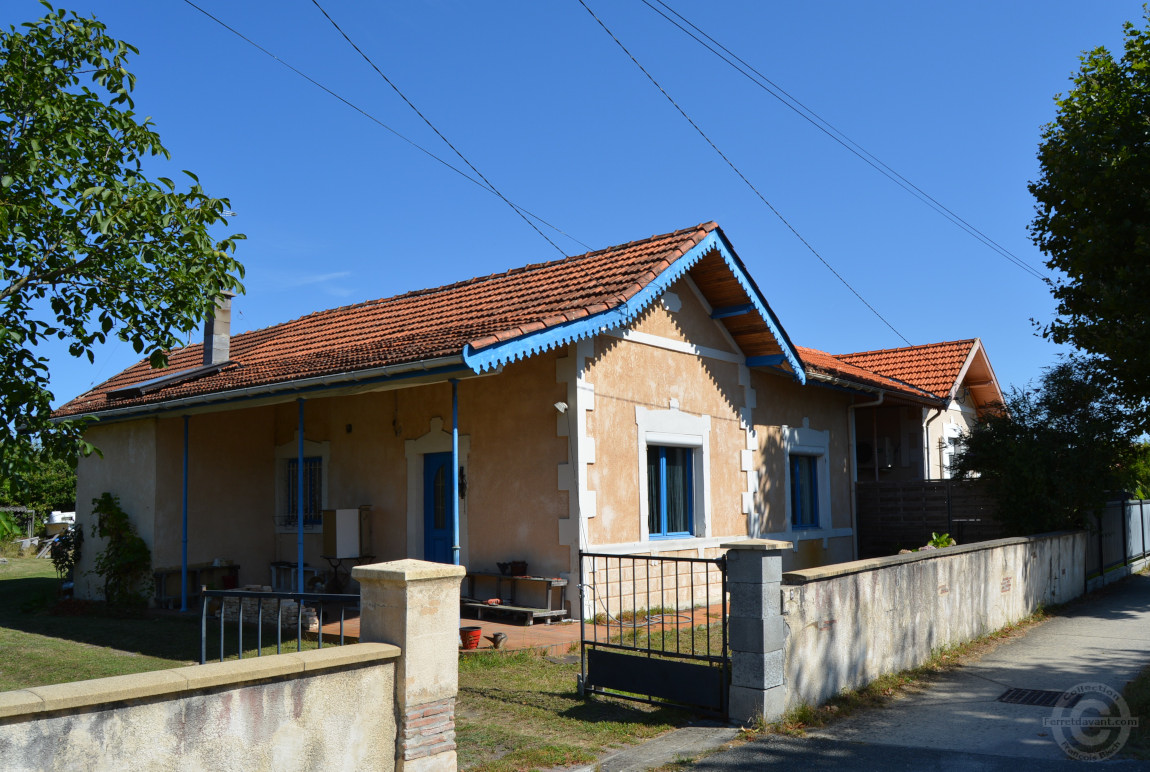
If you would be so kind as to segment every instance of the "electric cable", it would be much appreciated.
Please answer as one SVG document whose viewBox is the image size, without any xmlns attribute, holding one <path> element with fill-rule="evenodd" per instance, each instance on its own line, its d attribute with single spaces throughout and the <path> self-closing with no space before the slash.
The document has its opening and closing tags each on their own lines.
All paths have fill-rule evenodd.
<svg viewBox="0 0 1150 772">
<path fill-rule="evenodd" d="M 583 0 L 577 0 L 618 46 L 696 131 L 768 208 L 821 263 L 861 302 L 898 337 L 909 346 L 911 342 L 900 332 L 841 275 L 797 230 L 766 198 L 718 147 L 698 125 L 643 66 L 618 38 Z"/>
<path fill-rule="evenodd" d="M 570 256 L 556 244 L 493 185 L 436 127 L 387 76 L 364 51 L 360 49 L 317 0 L 312 0 L 313 4 L 348 43 L 377 73 L 448 147 L 500 198 L 533 229 L 564 257 Z"/>
<path fill-rule="evenodd" d="M 1045 281 L 1045 276 L 1031 265 L 1001 245 L 861 146 L 843 132 L 677 11 L 661 0 L 653 0 L 684 23 L 681 24 L 653 5 L 651 0 L 641 0 L 654 12 L 679 29 L 781 103 L 911 195 L 990 249 L 1039 280 Z M 683 24 L 689 25 L 697 34 L 687 29 Z M 709 43 L 697 36 L 702 35 Z"/>
<path fill-rule="evenodd" d="M 465 179 L 493 195 L 499 194 L 483 183 L 406 136 L 322 83 L 311 77 L 190 0 L 182 0 L 188 5 L 270 58 L 329 95 L 354 110 L 393 135 Z M 519 212 L 536 220 L 546 227 L 591 251 L 592 247 L 521 206 L 512 204 Z"/>
</svg>

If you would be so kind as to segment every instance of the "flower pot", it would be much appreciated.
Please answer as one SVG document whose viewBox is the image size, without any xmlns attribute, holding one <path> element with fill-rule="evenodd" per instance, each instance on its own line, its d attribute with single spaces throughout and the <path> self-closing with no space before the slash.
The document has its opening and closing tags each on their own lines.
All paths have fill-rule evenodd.
<svg viewBox="0 0 1150 772">
<path fill-rule="evenodd" d="M 482 627 L 475 626 L 473 627 L 460 627 L 460 633 L 461 647 L 464 649 L 477 649 L 481 638 Z"/>
</svg>

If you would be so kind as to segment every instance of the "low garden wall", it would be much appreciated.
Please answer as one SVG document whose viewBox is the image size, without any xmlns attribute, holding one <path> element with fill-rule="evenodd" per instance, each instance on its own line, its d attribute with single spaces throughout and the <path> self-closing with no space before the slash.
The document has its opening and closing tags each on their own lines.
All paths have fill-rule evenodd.
<svg viewBox="0 0 1150 772">
<path fill-rule="evenodd" d="M 390 770 L 395 769 L 396 725 L 394 692 L 395 664 L 401 649 L 389 644 L 367 643 L 311 651 L 164 670 L 0 693 L 0 757 L 5 770 L 145 769 L 357 769 Z"/>
<path fill-rule="evenodd" d="M 0 693 L 0 768 L 7 770 L 105 770 L 142 769 L 300 770 L 329 769 L 446 772 L 457 769 L 453 716 L 458 688 L 458 623 L 462 567 L 410 560 L 355 567 L 352 574 L 361 586 L 360 644 L 24 689 Z"/>
<path fill-rule="evenodd" d="M 1064 603 L 1084 593 L 1086 533 L 1064 532 L 1030 537 L 1001 539 L 942 549 L 852 562 L 786 573 L 781 576 L 781 615 L 786 628 L 783 672 L 787 707 L 821 703 L 843 689 L 860 687 L 881 675 L 917 666 L 942 647 L 964 642 L 1014 622 L 1032 613 L 1038 606 Z"/>
</svg>

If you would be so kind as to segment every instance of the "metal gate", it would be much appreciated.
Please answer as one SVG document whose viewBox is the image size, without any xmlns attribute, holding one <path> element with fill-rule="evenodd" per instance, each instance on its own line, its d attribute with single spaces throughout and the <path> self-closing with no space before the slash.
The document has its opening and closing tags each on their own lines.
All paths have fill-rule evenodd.
<svg viewBox="0 0 1150 772">
<path fill-rule="evenodd" d="M 607 695 L 649 703 L 672 705 L 727 717 L 730 672 L 727 629 L 727 580 L 725 556 L 711 559 L 641 555 L 614 555 L 580 552 L 581 640 L 581 687 L 584 693 Z"/>
</svg>

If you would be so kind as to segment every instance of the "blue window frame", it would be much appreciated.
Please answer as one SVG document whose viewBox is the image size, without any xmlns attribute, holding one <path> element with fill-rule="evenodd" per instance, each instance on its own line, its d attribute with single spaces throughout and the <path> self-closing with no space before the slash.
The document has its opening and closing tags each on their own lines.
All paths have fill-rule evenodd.
<svg viewBox="0 0 1150 772">
<path fill-rule="evenodd" d="M 661 446 L 652 445 L 647 447 L 648 522 L 650 538 L 693 536 L 693 449 L 685 447 Z"/>
<path fill-rule="evenodd" d="M 322 456 L 303 458 L 304 466 L 303 482 L 304 488 L 304 525 L 318 527 L 322 521 Z M 289 458 L 287 465 L 287 504 L 283 519 L 283 526 L 295 526 L 298 510 L 298 480 L 299 458 Z"/>
<path fill-rule="evenodd" d="M 790 455 L 791 510 L 792 524 L 793 528 L 815 528 L 819 526 L 818 478 L 818 457 L 806 455 Z"/>
</svg>

